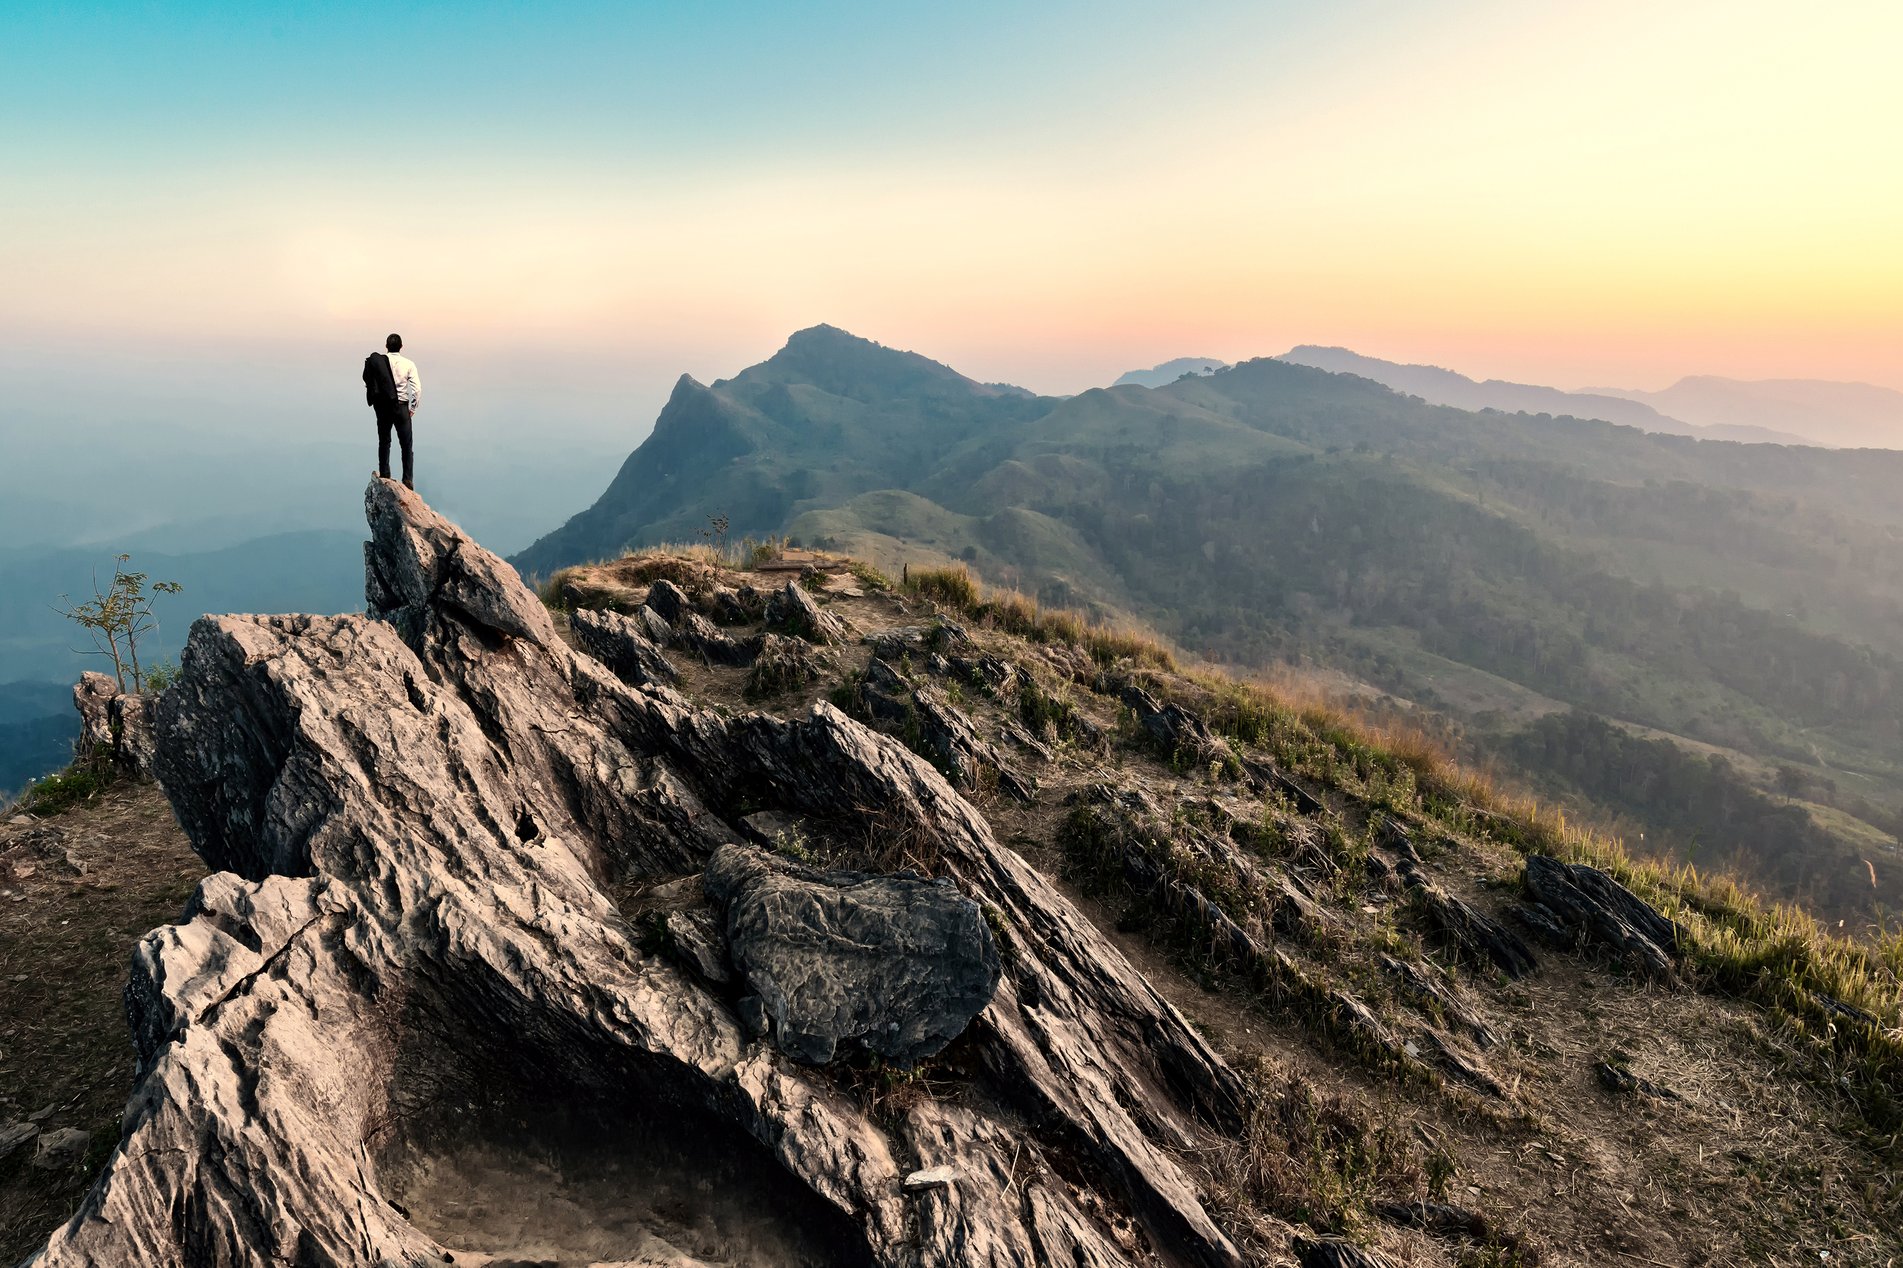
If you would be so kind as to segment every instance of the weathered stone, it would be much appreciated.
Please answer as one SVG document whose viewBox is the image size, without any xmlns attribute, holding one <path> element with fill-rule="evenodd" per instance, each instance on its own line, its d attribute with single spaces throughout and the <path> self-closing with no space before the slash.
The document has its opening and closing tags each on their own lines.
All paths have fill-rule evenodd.
<svg viewBox="0 0 1903 1268">
<path fill-rule="evenodd" d="M 1478 1213 L 1450 1204 L 1425 1200 L 1406 1202 L 1378 1202 L 1373 1207 L 1374 1214 L 1382 1220 L 1400 1227 L 1416 1229 L 1444 1238 L 1458 1237 L 1481 1242 L 1489 1241 L 1493 1235 L 1489 1222 Z"/>
<path fill-rule="evenodd" d="M 630 685 L 670 684 L 678 681 L 679 675 L 660 647 L 650 639 L 642 624 L 635 619 L 617 612 L 578 609 L 570 616 L 570 628 L 578 646 Z"/>
<path fill-rule="evenodd" d="M 956 1178 L 956 1170 L 948 1165 L 913 1171 L 904 1178 L 902 1186 L 907 1193 L 916 1193 L 937 1188 L 942 1188 L 953 1183 Z"/>
<path fill-rule="evenodd" d="M 693 610 L 692 602 L 684 591 L 672 581 L 663 579 L 652 582 L 644 604 L 672 626 L 680 625 L 687 614 Z"/>
<path fill-rule="evenodd" d="M 1684 931 L 1602 871 L 1583 864 L 1570 864 L 1545 856 L 1529 856 L 1525 869 L 1526 890 L 1564 925 L 1589 943 L 1605 948 L 1641 972 L 1660 979 L 1675 980 L 1679 941 Z"/>
<path fill-rule="evenodd" d="M 665 913 L 661 919 L 667 951 L 674 959 L 706 981 L 723 985 L 734 979 L 728 964 L 723 933 L 711 913 L 701 910 L 678 910 Z"/>
<path fill-rule="evenodd" d="M 952 1265 L 1129 1264 L 1098 1212 L 1133 1218 L 1158 1258 L 1208 1268 L 1240 1263 L 1180 1162 L 1241 1123 L 1242 1083 L 1128 961 L 922 760 L 823 703 L 798 721 L 703 710 L 664 686 L 631 686 L 560 640 L 542 607 L 509 568 L 392 482 L 377 480 L 368 491 L 367 616 L 206 617 L 193 627 L 180 680 L 157 705 L 158 772 L 183 827 L 214 870 L 184 918 L 141 942 L 129 1000 L 141 1068 L 118 1148 L 72 1221 L 53 1233 L 35 1268 L 408 1264 L 460 1258 L 452 1215 L 402 1186 L 479 1120 L 444 1115 L 478 1097 L 504 1126 L 543 1101 L 598 1124 L 658 1123 L 617 1135 L 628 1149 L 662 1129 L 717 1155 L 720 1189 L 760 1212 L 761 1234 L 828 1249 L 822 1262 L 948 1268 Z M 1012 928 L 1012 954 L 987 1005 L 965 1032 L 971 1105 L 917 1104 L 899 1120 L 877 1119 L 827 1077 L 752 1041 L 751 1010 L 665 954 L 649 953 L 608 896 L 695 873 L 744 816 L 768 810 L 818 825 L 883 823 L 928 842 L 936 869 Z M 1087 1191 L 1023 1180 L 1013 1160 L 1051 1150 L 1072 1159 Z M 955 1164 L 959 1183 L 906 1197 L 904 1174 Z"/>
<path fill-rule="evenodd" d="M 40 1133 L 39 1126 L 30 1122 L 11 1122 L 0 1122 L 0 1167 L 9 1164 L 35 1143 Z"/>
<path fill-rule="evenodd" d="M 736 1001 L 735 1010 L 745 1034 L 751 1039 L 764 1038 L 770 1031 L 770 1019 L 764 1002 L 758 995 L 747 995 Z"/>
<path fill-rule="evenodd" d="M 74 705 L 80 716 L 80 736 L 75 750 L 83 760 L 109 762 L 126 774 L 139 778 L 151 778 L 154 742 L 147 697 L 121 692 L 114 678 L 95 671 L 85 671 L 73 689 Z"/>
<path fill-rule="evenodd" d="M 1431 881 L 1423 870 L 1421 858 L 1406 827 L 1390 815 L 1381 815 L 1376 821 L 1376 840 L 1394 856 L 1391 862 L 1378 853 L 1370 854 L 1368 869 L 1392 891 L 1407 897 L 1433 937 L 1469 964 L 1479 967 L 1492 965 L 1511 978 L 1519 978 L 1537 969 L 1537 960 L 1524 941 L 1498 921 Z"/>
<path fill-rule="evenodd" d="M 697 612 L 685 610 L 674 624 L 672 644 L 695 651 L 705 663 L 739 667 L 750 665 L 758 654 L 762 641 L 756 638 L 744 640 L 734 638 Z"/>
<path fill-rule="evenodd" d="M 980 907 L 948 884 L 915 877 L 818 872 L 753 847 L 725 846 L 710 859 L 704 881 L 709 898 L 724 909 L 730 956 L 772 1016 L 778 1046 L 796 1059 L 817 1065 L 833 1060 L 840 1045 L 855 1045 L 906 1066 L 936 1054 L 957 1037 L 993 996 L 1002 970 L 997 949 Z"/>
<path fill-rule="evenodd" d="M 1623 1065 L 1605 1061 L 1594 1063 L 1594 1073 L 1601 1086 L 1610 1092 L 1629 1095 L 1636 1094 L 1656 1099 L 1673 1100 L 1681 1099 L 1675 1092 L 1634 1073 Z"/>
<path fill-rule="evenodd" d="M 1294 1240 L 1294 1250 L 1302 1268 L 1395 1268 L 1392 1260 L 1376 1251 L 1358 1246 L 1350 1242 L 1331 1239 L 1315 1240 L 1298 1237 Z"/>
<path fill-rule="evenodd" d="M 1475 1005 L 1446 973 L 1428 961 L 1416 964 L 1384 954 L 1379 957 L 1383 967 L 1397 982 L 1404 993 L 1429 1004 L 1451 1022 L 1464 1028 L 1481 1048 L 1495 1047 L 1499 1039 Z"/>
<path fill-rule="evenodd" d="M 706 606 L 713 620 L 722 625 L 745 625 L 764 616 L 764 599 L 754 587 L 747 586 L 740 590 L 717 584 L 710 590 Z"/>
<path fill-rule="evenodd" d="M 77 1128 L 67 1127 L 45 1132 L 39 1135 L 32 1165 L 38 1169 L 48 1171 L 69 1171 L 78 1167 L 83 1160 L 91 1141 L 91 1133 Z"/>
<path fill-rule="evenodd" d="M 929 683 L 915 688 L 887 662 L 876 658 L 869 663 L 860 683 L 860 704 L 875 721 L 903 735 L 961 789 L 971 790 L 983 786 L 986 771 L 995 775 L 999 789 L 1021 802 L 1030 802 L 1035 794 L 1035 780 L 1017 770 L 991 743 L 980 736 L 964 713 L 953 705 L 943 690 Z"/>
<path fill-rule="evenodd" d="M 82 753 L 89 754 L 100 748 L 111 749 L 116 745 L 111 718 L 111 703 L 121 695 L 119 684 L 110 676 L 96 671 L 84 671 L 73 689 L 74 706 L 81 717 L 79 747 Z"/>
<path fill-rule="evenodd" d="M 767 601 L 764 616 L 768 625 L 788 635 L 818 644 L 834 644 L 846 642 L 847 629 L 840 619 L 821 608 L 797 582 L 789 581 L 785 586 L 771 595 Z"/>
</svg>

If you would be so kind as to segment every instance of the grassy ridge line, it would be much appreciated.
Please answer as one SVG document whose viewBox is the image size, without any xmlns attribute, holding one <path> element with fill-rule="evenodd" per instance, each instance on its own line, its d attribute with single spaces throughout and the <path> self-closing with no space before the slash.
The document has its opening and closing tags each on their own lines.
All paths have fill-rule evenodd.
<svg viewBox="0 0 1903 1268">
<path fill-rule="evenodd" d="M 1903 928 L 1864 943 L 1836 934 L 1794 905 L 1768 904 L 1727 876 L 1631 855 L 1622 842 L 1567 822 L 1564 813 L 1498 787 L 1487 776 L 1462 768 L 1422 734 L 1402 728 L 1378 728 L 1318 699 L 1296 703 L 1262 686 L 1204 670 L 1183 672 L 1171 650 L 1151 635 L 1095 625 L 1074 611 L 1044 609 L 1022 593 L 987 589 L 960 566 L 910 570 L 905 587 L 977 622 L 1037 642 L 1076 645 L 1106 669 L 1126 658 L 1142 669 L 1167 671 L 1146 685 L 1202 714 L 1207 724 L 1233 741 L 1263 748 L 1294 770 L 1391 811 L 1431 820 L 1456 835 L 1505 845 L 1521 856 L 1543 854 L 1600 867 L 1688 930 L 1688 945 L 1680 947 L 1703 987 L 1752 1000 L 1813 1062 L 1812 1077 L 1850 1095 L 1881 1148 L 1903 1146 Z"/>
</svg>

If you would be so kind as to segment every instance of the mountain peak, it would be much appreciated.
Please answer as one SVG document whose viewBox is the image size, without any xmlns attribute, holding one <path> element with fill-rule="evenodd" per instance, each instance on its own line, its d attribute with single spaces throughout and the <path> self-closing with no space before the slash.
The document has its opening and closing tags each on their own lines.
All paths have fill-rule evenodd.
<svg viewBox="0 0 1903 1268">
<path fill-rule="evenodd" d="M 976 382 L 948 366 L 912 351 L 889 347 L 825 323 L 795 331 L 771 358 L 715 385 L 766 383 L 802 383 L 839 396 L 864 398 L 869 394 L 953 392 L 992 395 L 999 390 Z"/>
</svg>

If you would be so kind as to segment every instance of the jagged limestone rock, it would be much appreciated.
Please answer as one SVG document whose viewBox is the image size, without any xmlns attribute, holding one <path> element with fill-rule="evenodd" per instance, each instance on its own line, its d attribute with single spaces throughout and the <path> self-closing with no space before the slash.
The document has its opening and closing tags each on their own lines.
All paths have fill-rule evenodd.
<svg viewBox="0 0 1903 1268">
<path fill-rule="evenodd" d="M 214 869 L 184 919 L 141 942 L 131 996 L 140 1071 L 118 1147 L 73 1219 L 53 1234 L 35 1268 L 425 1264 L 468 1249 L 468 1211 L 436 1198 L 428 1179 L 520 1148 L 518 1124 L 560 1115 L 589 1129 L 548 1134 L 546 1151 L 579 1176 L 624 1163 L 706 1179 L 662 1231 L 685 1247 L 704 1202 L 751 1212 L 765 1262 L 903 1265 L 1132 1263 L 1096 1212 L 1127 1214 L 1148 1244 L 1133 1256 L 1212 1268 L 1240 1263 L 1180 1161 L 1241 1126 L 1242 1082 L 1125 958 L 922 760 L 823 703 L 798 721 L 704 710 L 665 686 L 631 686 L 560 640 L 547 614 L 513 572 L 396 483 L 375 480 L 368 491 L 367 616 L 208 616 L 193 627 L 180 679 L 157 706 L 158 774 L 193 845 Z M 995 993 L 965 1032 L 969 1100 L 917 1099 L 897 1118 L 876 1119 L 824 1071 L 796 1064 L 756 1038 L 764 1012 L 643 946 L 609 894 L 696 874 L 744 816 L 768 810 L 845 832 L 876 821 L 929 842 L 937 871 L 1013 929 Z M 495 1167 L 533 1222 L 575 1207 L 524 1190 L 533 1167 Z M 959 1183 L 906 1196 L 905 1174 L 953 1165 Z M 1049 1152 L 1070 1162 L 1028 1173 L 1017 1161 Z"/>
<path fill-rule="evenodd" d="M 915 688 L 895 669 L 881 658 L 870 661 L 859 686 L 859 702 L 868 717 L 915 740 L 914 746 L 950 777 L 956 787 L 968 791 L 981 787 L 986 772 L 994 773 L 999 790 L 1026 804 L 1034 798 L 1034 780 L 1016 769 L 990 742 L 982 738 L 942 689 L 928 682 Z"/>
<path fill-rule="evenodd" d="M 122 692 L 113 677 L 96 671 L 85 671 L 73 689 L 74 704 L 81 720 L 77 752 L 83 759 L 111 761 L 120 771 L 138 778 L 151 778 L 154 745 L 148 696 Z"/>
<path fill-rule="evenodd" d="M 938 1053 L 964 1030 L 995 993 L 1001 970 L 998 952 L 979 905 L 948 884 L 915 876 L 820 873 L 753 847 L 728 845 L 713 854 L 703 880 L 709 897 L 724 910 L 730 955 L 772 1018 L 777 1046 L 800 1061 L 818 1065 L 833 1060 L 841 1045 L 856 1045 L 906 1067 Z"/>
<path fill-rule="evenodd" d="M 625 682 L 633 685 L 670 684 L 679 681 L 679 675 L 660 647 L 649 638 L 642 624 L 633 618 L 616 612 L 578 609 L 570 616 L 570 629 L 582 650 L 595 657 Z"/>
<path fill-rule="evenodd" d="M 687 613 L 694 609 L 690 597 L 672 581 L 662 579 L 652 582 L 644 604 L 672 625 L 679 625 Z"/>
<path fill-rule="evenodd" d="M 81 753 L 90 753 L 100 748 L 112 749 L 115 739 L 111 716 L 111 706 L 121 695 L 119 684 L 109 675 L 95 671 L 84 671 L 73 688 L 74 705 L 81 718 L 79 745 Z"/>
<path fill-rule="evenodd" d="M 764 616 L 768 625 L 786 634 L 817 644 L 838 644 L 846 641 L 847 633 L 844 623 L 837 617 L 821 608 L 796 581 L 788 581 L 785 586 L 771 595 L 766 602 Z"/>
<path fill-rule="evenodd" d="M 1607 874 L 1593 867 L 1536 855 L 1528 858 L 1524 872 L 1527 891 L 1581 941 L 1606 949 L 1646 975 L 1665 980 L 1675 980 L 1681 929 Z"/>
</svg>

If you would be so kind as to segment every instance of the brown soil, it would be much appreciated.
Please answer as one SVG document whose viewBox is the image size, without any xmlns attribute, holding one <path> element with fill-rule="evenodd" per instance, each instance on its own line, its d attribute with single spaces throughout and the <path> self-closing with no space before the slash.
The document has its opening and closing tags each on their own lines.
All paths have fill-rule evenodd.
<svg viewBox="0 0 1903 1268">
<path fill-rule="evenodd" d="M 156 785 L 120 785 L 58 816 L 38 820 L 17 811 L 0 820 L 0 1123 L 36 1117 L 43 1131 L 77 1127 L 92 1134 L 81 1165 L 53 1173 L 30 1165 L 31 1148 L 0 1167 L 0 1264 L 16 1264 L 72 1212 L 118 1138 L 121 1114 L 133 1083 L 133 1057 L 122 1000 L 132 947 L 150 928 L 174 919 L 204 872 Z"/>
</svg>

